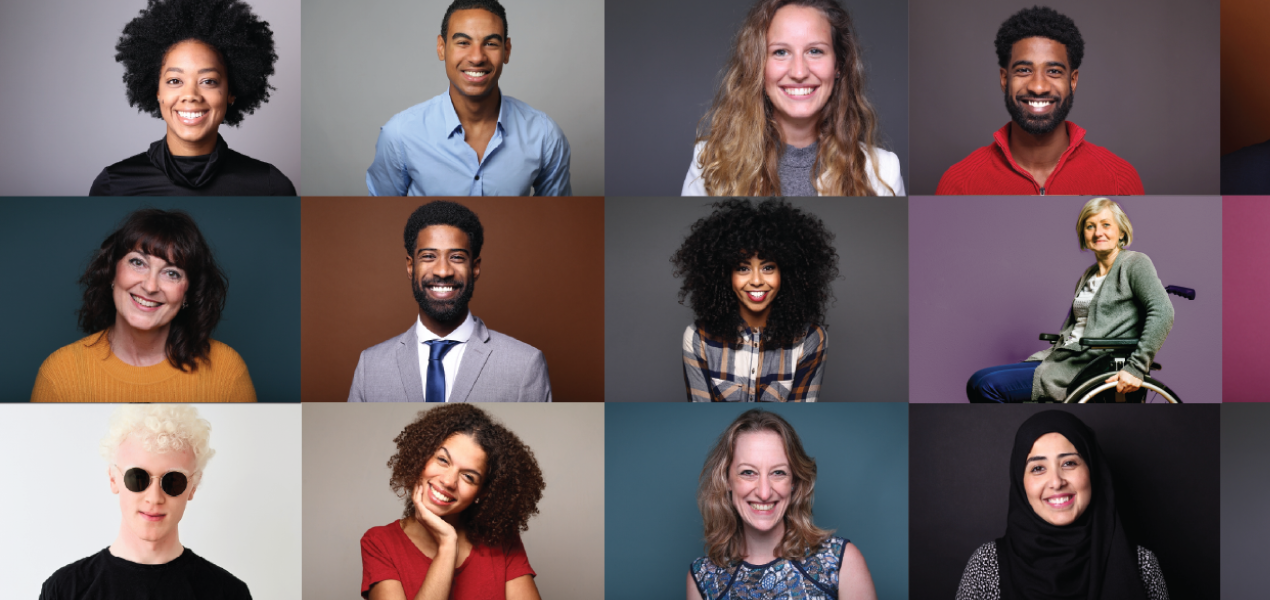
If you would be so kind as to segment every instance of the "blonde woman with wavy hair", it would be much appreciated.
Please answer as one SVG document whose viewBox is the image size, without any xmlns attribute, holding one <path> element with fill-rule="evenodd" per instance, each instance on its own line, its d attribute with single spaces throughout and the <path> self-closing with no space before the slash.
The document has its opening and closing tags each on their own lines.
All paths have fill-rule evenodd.
<svg viewBox="0 0 1270 600">
<path fill-rule="evenodd" d="M 709 112 L 701 119 L 694 154 L 681 195 L 750 196 L 848 196 L 905 195 L 897 155 L 879 147 L 878 118 L 864 94 L 864 65 L 850 16 L 835 0 L 760 0 L 750 11 L 735 39 L 735 44 Z"/>
<path fill-rule="evenodd" d="M 707 458 L 699 480 L 698 505 L 703 517 L 707 555 L 692 562 L 687 582 L 688 600 L 710 600 L 729 598 L 785 597 L 812 600 L 832 598 L 877 600 L 874 586 L 863 557 L 855 545 L 812 523 L 812 507 L 816 476 L 816 462 L 806 454 L 795 430 L 780 415 L 756 409 L 744 412 L 721 434 Z"/>
</svg>

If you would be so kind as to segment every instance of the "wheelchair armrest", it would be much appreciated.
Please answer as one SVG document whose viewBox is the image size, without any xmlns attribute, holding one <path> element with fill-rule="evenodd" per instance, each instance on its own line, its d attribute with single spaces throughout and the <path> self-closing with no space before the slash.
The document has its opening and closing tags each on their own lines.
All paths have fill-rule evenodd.
<svg viewBox="0 0 1270 600">
<path fill-rule="evenodd" d="M 1135 338 L 1124 339 L 1104 338 L 1080 338 L 1079 345 L 1085 348 L 1111 349 L 1136 347 L 1139 341 Z"/>
<path fill-rule="evenodd" d="M 1052 342 L 1056 342 L 1060 340 L 1060 335 L 1056 334 L 1042 333 L 1039 337 L 1040 341 Z"/>
<path fill-rule="evenodd" d="M 1172 294 L 1185 298 L 1189 300 L 1194 300 L 1196 296 L 1194 289 L 1171 285 L 1166 287 L 1166 292 Z"/>
</svg>

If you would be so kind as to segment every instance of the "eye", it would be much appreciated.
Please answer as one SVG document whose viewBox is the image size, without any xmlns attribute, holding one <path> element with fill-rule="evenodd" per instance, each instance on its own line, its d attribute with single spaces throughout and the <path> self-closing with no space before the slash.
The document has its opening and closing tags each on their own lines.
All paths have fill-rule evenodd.
<svg viewBox="0 0 1270 600">
<path fill-rule="evenodd" d="M 128 263 L 133 266 L 138 268 L 146 266 L 145 265 L 144 261 L 136 257 L 128 259 Z"/>
<path fill-rule="evenodd" d="M 772 56 L 782 57 L 786 56 L 789 52 L 785 49 L 777 49 L 772 52 Z"/>
<path fill-rule="evenodd" d="M 736 267 L 736 272 L 741 273 L 745 273 L 750 271 L 748 270 L 750 270 L 748 265 L 739 265 L 741 266 Z"/>
<path fill-rule="evenodd" d="M 476 485 L 476 480 L 475 476 L 469 473 L 464 475 L 464 479 L 470 484 Z"/>
<path fill-rule="evenodd" d="M 174 269 L 170 269 L 165 271 L 165 275 L 169 278 L 174 281 L 180 281 L 182 278 L 182 273 L 179 271 Z"/>
<path fill-rule="evenodd" d="M 775 265 L 766 265 L 763 267 L 763 271 L 769 273 L 775 272 L 777 269 Z"/>
<path fill-rule="evenodd" d="M 809 50 L 810 53 L 816 55 L 821 55 L 825 54 L 824 50 L 820 48 L 813 48 Z"/>
<path fill-rule="evenodd" d="M 181 80 L 178 78 L 168 78 L 170 79 L 165 80 L 165 84 L 170 85 L 175 85 L 179 86 L 181 84 Z"/>
<path fill-rule="evenodd" d="M 1064 467 L 1072 468 L 1081 466 L 1079 460 L 1075 459 L 1067 459 L 1063 464 Z"/>
<path fill-rule="evenodd" d="M 788 476 L 788 475 L 787 471 L 779 469 L 773 472 L 772 475 L 776 477 L 783 477 Z"/>
<path fill-rule="evenodd" d="M 447 465 L 450 463 L 442 456 L 437 456 L 436 458 L 437 462 L 443 465 Z"/>
<path fill-rule="evenodd" d="M 435 259 L 435 254 L 426 252 L 419 256 L 420 260 L 429 261 Z"/>
<path fill-rule="evenodd" d="M 751 469 L 743 469 L 737 474 L 741 477 L 746 478 L 751 478 L 756 476 L 756 472 Z"/>
<path fill-rule="evenodd" d="M 1044 472 L 1044 466 L 1038 464 L 1033 466 L 1029 469 L 1029 473 L 1034 474 L 1040 474 Z"/>
<path fill-rule="evenodd" d="M 210 87 L 215 87 L 219 84 L 219 80 L 212 78 L 206 78 L 202 80 L 201 79 L 200 84 Z"/>
</svg>

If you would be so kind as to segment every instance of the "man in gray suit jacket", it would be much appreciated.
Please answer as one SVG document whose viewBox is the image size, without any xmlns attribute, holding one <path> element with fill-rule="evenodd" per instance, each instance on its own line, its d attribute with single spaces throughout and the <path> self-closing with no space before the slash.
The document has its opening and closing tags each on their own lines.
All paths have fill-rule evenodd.
<svg viewBox="0 0 1270 600">
<path fill-rule="evenodd" d="M 489 329 L 467 310 L 480 272 L 483 229 L 476 214 L 459 203 L 438 200 L 421 206 L 409 218 L 404 235 L 407 258 L 407 272 L 420 310 L 417 322 L 401 335 L 362 351 L 349 394 L 349 402 L 539 402 L 552 400 L 546 361 L 541 351 L 515 339 Z"/>
</svg>

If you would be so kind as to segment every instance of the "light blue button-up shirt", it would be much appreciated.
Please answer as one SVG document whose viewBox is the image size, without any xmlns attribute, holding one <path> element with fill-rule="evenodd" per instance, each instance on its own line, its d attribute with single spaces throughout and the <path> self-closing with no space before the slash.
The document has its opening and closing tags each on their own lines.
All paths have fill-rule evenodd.
<svg viewBox="0 0 1270 600">
<path fill-rule="evenodd" d="M 475 150 L 466 143 L 464 130 L 447 92 L 395 115 L 381 128 L 374 161 L 367 171 L 366 179 L 369 195 L 414 196 L 527 196 L 531 195 L 550 196 L 571 196 L 569 144 L 559 127 L 545 114 L 507 95 L 502 95 L 496 129 L 486 148 L 483 160 L 478 160 Z"/>
</svg>

